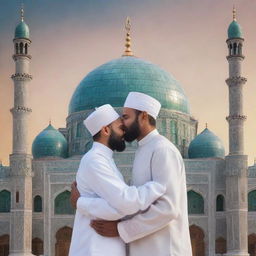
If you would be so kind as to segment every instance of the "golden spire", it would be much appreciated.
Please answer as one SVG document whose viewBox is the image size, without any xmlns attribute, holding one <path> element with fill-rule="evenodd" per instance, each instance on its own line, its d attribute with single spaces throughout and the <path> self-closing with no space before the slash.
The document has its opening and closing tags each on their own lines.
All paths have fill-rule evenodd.
<svg viewBox="0 0 256 256">
<path fill-rule="evenodd" d="M 130 35 L 131 25 L 130 19 L 131 18 L 127 17 L 125 25 L 126 35 L 126 42 L 125 46 L 126 48 L 124 53 L 123 56 L 133 56 L 133 53 L 130 47 L 131 47 L 131 39 Z"/>
<path fill-rule="evenodd" d="M 49 125 L 51 125 L 51 118 L 49 118 Z"/>
<path fill-rule="evenodd" d="M 206 125 L 206 128 L 208 128 L 208 123 L 204 124 Z"/>
<path fill-rule="evenodd" d="M 234 4 L 233 7 L 233 21 L 236 21 L 236 9 Z"/>
<path fill-rule="evenodd" d="M 21 20 L 23 23 L 24 19 L 24 5 L 22 2 L 21 7 Z"/>
</svg>

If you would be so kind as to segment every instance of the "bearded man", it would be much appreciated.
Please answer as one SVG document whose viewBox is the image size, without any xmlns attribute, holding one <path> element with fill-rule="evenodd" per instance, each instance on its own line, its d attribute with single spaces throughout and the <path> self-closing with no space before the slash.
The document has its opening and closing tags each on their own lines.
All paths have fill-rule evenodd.
<svg viewBox="0 0 256 256">
<path fill-rule="evenodd" d="M 77 199 L 83 203 L 77 206 L 78 210 L 81 206 L 84 212 L 89 212 L 93 211 L 96 216 L 104 220 L 96 220 L 90 223 L 97 233 L 105 237 L 121 237 L 124 242 L 129 243 L 130 256 L 192 256 L 191 242 L 190 240 L 187 207 L 187 199 L 186 176 L 183 159 L 180 153 L 173 143 L 163 136 L 159 134 L 156 128 L 156 119 L 160 110 L 161 105 L 157 100 L 148 95 L 138 92 L 130 92 L 126 99 L 123 110 L 123 121 L 125 132 L 124 138 L 128 141 L 138 140 L 138 144 L 133 165 L 132 174 L 132 178 L 134 186 L 140 186 L 149 181 L 155 181 L 167 187 L 165 194 L 156 201 L 146 210 L 124 219 L 116 221 L 108 221 L 108 216 L 115 213 L 104 200 L 94 200 L 79 195 L 74 185 L 72 191 L 72 200 L 75 205 Z M 89 206 L 86 202 L 90 202 Z"/>
<path fill-rule="evenodd" d="M 96 109 L 84 122 L 85 125 L 93 137 L 94 142 L 91 150 L 86 153 L 81 160 L 76 179 L 78 191 L 83 197 L 87 197 L 104 200 L 108 202 L 109 208 L 113 207 L 116 212 L 111 211 L 112 217 L 115 213 L 115 219 L 119 219 L 128 214 L 133 214 L 141 210 L 145 210 L 166 191 L 165 187 L 159 183 L 151 182 L 139 187 L 131 186 L 126 185 L 121 174 L 118 170 L 115 164 L 112 156 L 114 150 L 121 151 L 125 150 L 125 143 L 123 137 L 124 134 L 122 121 L 116 111 L 108 104 L 106 104 Z M 90 222 L 97 217 L 90 214 L 86 214 L 82 211 L 77 210 L 76 212 L 69 256 L 107 256 L 112 255 L 121 256 L 125 256 L 125 244 L 120 237 L 104 237 L 100 235 L 90 226 Z M 84 207 L 83 206 L 78 203 L 80 209 Z"/>
</svg>

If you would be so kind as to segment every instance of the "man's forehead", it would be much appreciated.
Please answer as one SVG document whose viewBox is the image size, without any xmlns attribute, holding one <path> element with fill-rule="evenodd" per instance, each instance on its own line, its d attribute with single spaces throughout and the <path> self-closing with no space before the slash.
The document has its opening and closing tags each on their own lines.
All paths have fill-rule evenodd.
<svg viewBox="0 0 256 256">
<path fill-rule="evenodd" d="M 135 112 L 135 110 L 131 108 L 125 107 L 123 109 L 123 115 L 131 114 Z"/>
</svg>

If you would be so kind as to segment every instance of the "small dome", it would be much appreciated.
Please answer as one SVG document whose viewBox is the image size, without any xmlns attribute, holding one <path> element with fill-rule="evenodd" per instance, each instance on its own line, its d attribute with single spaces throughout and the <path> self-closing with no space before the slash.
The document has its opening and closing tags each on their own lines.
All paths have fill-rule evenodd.
<svg viewBox="0 0 256 256">
<path fill-rule="evenodd" d="M 21 21 L 17 26 L 15 30 L 15 38 L 25 38 L 29 39 L 29 28 L 27 24 L 23 21 Z"/>
<path fill-rule="evenodd" d="M 67 141 L 65 137 L 57 130 L 50 124 L 49 125 L 49 126 L 42 131 L 42 132 L 37 135 L 32 145 L 32 152 L 33 156 L 35 159 L 48 157 L 60 158 L 58 157 L 63 158 L 67 157 Z"/>
<path fill-rule="evenodd" d="M 241 27 L 237 22 L 236 20 L 233 20 L 229 26 L 228 31 L 228 37 L 229 39 L 236 38 L 242 38 L 242 32 Z"/>
<path fill-rule="evenodd" d="M 130 56 L 125 56 L 108 62 L 98 67 L 92 71 L 80 82 L 73 95 L 69 105 L 69 114 L 94 108 L 108 103 L 115 107 L 122 107 L 129 92 L 134 91 L 145 93 L 159 100 L 162 105 L 162 108 L 178 111 L 184 113 L 189 114 L 189 105 L 188 100 L 181 86 L 172 75 L 167 72 L 156 65 L 138 58 Z"/>
<path fill-rule="evenodd" d="M 189 146 L 188 152 L 189 158 L 213 158 L 215 157 L 224 158 L 225 154 L 225 150 L 223 145 L 220 139 L 213 133 L 207 128 L 206 127 L 203 131 L 192 140 Z"/>
</svg>

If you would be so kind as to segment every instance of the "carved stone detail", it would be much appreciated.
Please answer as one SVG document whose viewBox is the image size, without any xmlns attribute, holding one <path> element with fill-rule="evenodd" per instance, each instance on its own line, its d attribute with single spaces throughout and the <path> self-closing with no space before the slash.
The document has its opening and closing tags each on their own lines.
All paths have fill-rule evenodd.
<svg viewBox="0 0 256 256">
<path fill-rule="evenodd" d="M 32 80 L 32 75 L 25 73 L 16 73 L 14 74 L 10 77 L 14 80 L 21 81 Z"/>
<path fill-rule="evenodd" d="M 231 87 L 232 86 L 236 86 L 244 84 L 247 82 L 247 79 L 243 77 L 239 76 L 235 77 L 233 77 L 226 79 L 226 81 L 227 85 Z"/>
</svg>

